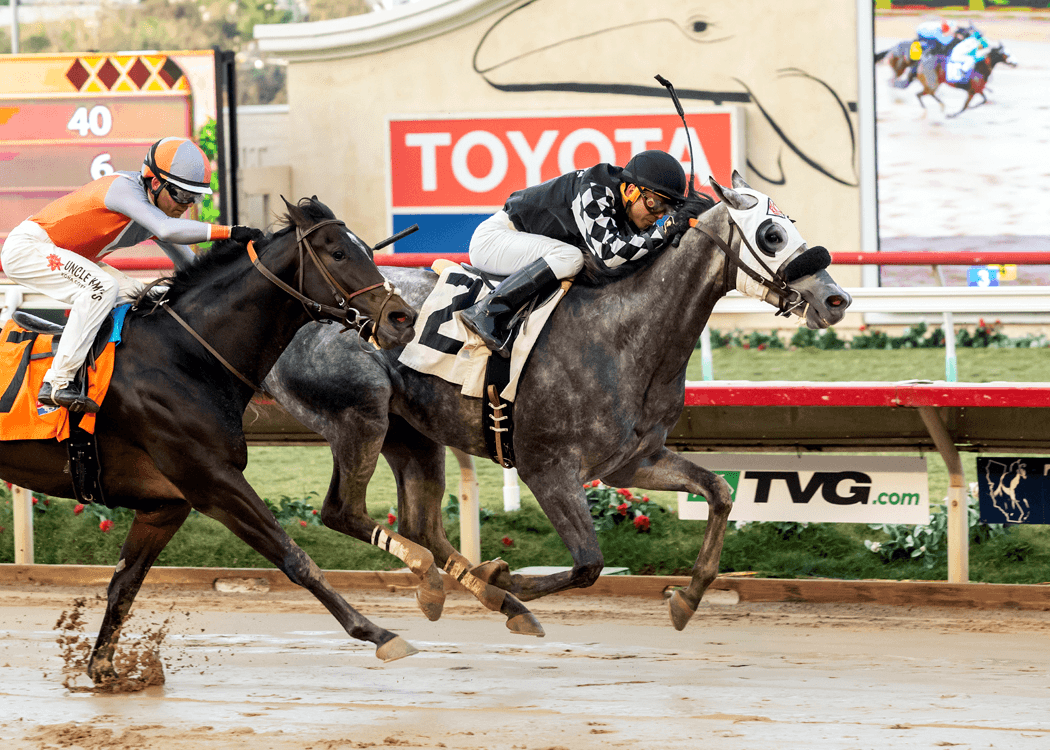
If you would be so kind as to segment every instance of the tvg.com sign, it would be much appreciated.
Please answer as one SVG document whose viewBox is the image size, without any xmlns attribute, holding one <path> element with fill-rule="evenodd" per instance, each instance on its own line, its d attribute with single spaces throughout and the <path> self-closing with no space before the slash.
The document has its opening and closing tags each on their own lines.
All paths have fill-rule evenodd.
<svg viewBox="0 0 1050 750">
<path fill-rule="evenodd" d="M 925 458 L 880 457 L 687 454 L 688 459 L 723 477 L 732 489 L 734 505 L 730 518 L 737 521 L 769 521 L 925 524 L 930 520 Z M 679 493 L 679 512 L 681 519 L 707 519 L 707 504 L 703 496 Z"/>
</svg>

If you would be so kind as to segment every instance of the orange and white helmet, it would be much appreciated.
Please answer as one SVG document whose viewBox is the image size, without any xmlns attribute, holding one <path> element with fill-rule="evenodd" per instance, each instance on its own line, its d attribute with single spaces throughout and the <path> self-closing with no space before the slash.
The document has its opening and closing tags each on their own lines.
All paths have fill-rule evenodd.
<svg viewBox="0 0 1050 750">
<path fill-rule="evenodd" d="M 210 161 L 201 149 L 189 139 L 177 137 L 167 137 L 158 141 L 151 146 L 143 163 L 141 173 L 143 177 L 149 178 L 156 177 L 163 182 L 170 183 L 189 192 L 204 195 L 213 194 L 210 185 L 212 170 Z"/>
</svg>

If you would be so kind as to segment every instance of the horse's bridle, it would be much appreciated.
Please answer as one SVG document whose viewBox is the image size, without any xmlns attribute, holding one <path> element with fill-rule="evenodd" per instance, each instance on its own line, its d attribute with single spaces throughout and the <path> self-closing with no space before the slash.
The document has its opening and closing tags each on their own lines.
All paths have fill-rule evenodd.
<svg viewBox="0 0 1050 750">
<path fill-rule="evenodd" d="M 731 263 L 754 280 L 774 293 L 779 298 L 778 311 L 775 315 L 786 317 L 799 307 L 806 304 L 800 292 L 790 287 L 781 273 L 772 270 L 748 241 L 743 231 L 727 211 L 727 217 L 730 227 L 728 243 L 720 237 L 698 223 L 694 227 L 716 243 Z M 770 279 L 764 277 L 745 263 L 739 256 L 739 252 L 731 247 L 734 232 L 740 228 L 740 239 L 758 262 L 768 272 Z M 781 264 L 780 268 L 786 268 L 789 262 L 803 251 L 799 248 Z"/>
<path fill-rule="evenodd" d="M 359 330 L 368 318 L 355 309 L 349 307 L 349 301 L 354 297 L 381 287 L 388 292 L 375 318 L 378 324 L 388 303 L 395 295 L 395 288 L 387 281 L 368 286 L 351 293 L 346 292 L 320 260 L 311 244 L 307 240 L 308 235 L 324 226 L 334 224 L 345 226 L 343 221 L 336 219 L 326 219 L 311 226 L 305 231 L 296 225 L 297 246 L 299 251 L 299 263 L 296 275 L 299 281 L 299 290 L 295 289 L 281 280 L 263 264 L 255 251 L 253 242 L 248 243 L 247 252 L 255 267 L 271 282 L 301 302 L 312 320 L 318 320 L 313 313 L 321 313 L 343 321 L 344 331 L 352 329 Z M 323 304 L 311 299 L 304 294 L 305 274 L 305 258 L 308 255 L 318 269 L 334 294 L 337 307 Z M 351 310 L 354 314 L 354 320 L 349 319 Z"/>
<path fill-rule="evenodd" d="M 315 312 L 343 320 L 344 330 L 360 330 L 368 318 L 349 306 L 349 302 L 353 297 L 381 287 L 388 292 L 375 319 L 379 321 L 385 308 L 396 292 L 389 281 L 371 285 L 348 294 L 327 270 L 306 238 L 313 231 L 325 225 L 334 224 L 345 226 L 345 222 L 335 219 L 328 219 L 315 224 L 305 231 L 296 226 L 299 263 L 296 275 L 299 279 L 299 291 L 285 283 L 263 265 L 250 240 L 247 246 L 247 252 L 255 267 L 269 280 L 281 289 L 302 302 L 311 319 L 316 321 Z M 323 304 L 309 298 L 303 292 L 305 280 L 304 260 L 307 253 L 332 290 L 338 307 Z M 154 306 L 161 306 L 214 357 L 242 382 L 258 394 L 273 400 L 273 396 L 254 384 L 234 367 L 167 304 L 167 299 L 162 299 Z M 354 321 L 348 320 L 351 309 L 354 313 Z"/>
</svg>

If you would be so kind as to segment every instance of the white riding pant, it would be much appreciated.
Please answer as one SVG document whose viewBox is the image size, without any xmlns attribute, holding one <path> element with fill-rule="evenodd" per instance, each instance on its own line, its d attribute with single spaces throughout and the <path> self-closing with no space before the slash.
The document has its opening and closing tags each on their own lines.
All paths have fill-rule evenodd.
<svg viewBox="0 0 1050 750">
<path fill-rule="evenodd" d="M 576 275 L 583 267 L 583 252 L 573 245 L 545 236 L 517 231 L 506 211 L 500 210 L 480 224 L 474 232 L 469 245 L 470 264 L 485 272 L 505 276 L 514 272 L 541 258 L 545 260 L 558 279 L 565 279 Z"/>
<path fill-rule="evenodd" d="M 133 299 L 146 285 L 103 263 L 96 263 L 76 253 L 56 246 L 40 226 L 28 220 L 18 225 L 9 235 L 0 251 L 0 263 L 4 272 L 12 281 L 33 291 L 70 305 L 69 316 L 51 367 L 43 378 L 56 392 L 69 384 L 84 361 L 95 336 L 107 316 L 120 299 Z"/>
<path fill-rule="evenodd" d="M 976 60 L 968 55 L 957 58 L 950 58 L 946 64 L 945 71 L 945 81 L 950 84 L 965 82 L 976 65 Z"/>
</svg>

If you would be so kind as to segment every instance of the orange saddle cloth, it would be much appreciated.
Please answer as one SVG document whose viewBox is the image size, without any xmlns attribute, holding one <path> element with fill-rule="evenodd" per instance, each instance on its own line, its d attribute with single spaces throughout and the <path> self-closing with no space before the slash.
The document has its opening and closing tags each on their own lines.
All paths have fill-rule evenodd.
<svg viewBox="0 0 1050 750">
<path fill-rule="evenodd" d="M 37 395 L 54 355 L 54 336 L 25 330 L 12 320 L 8 320 L 0 331 L 0 440 L 55 439 L 61 441 L 69 438 L 70 430 L 70 417 L 67 408 L 46 406 L 37 402 Z M 108 389 L 112 375 L 116 342 L 110 341 L 89 372 L 88 397 L 100 405 Z M 96 414 L 84 414 L 78 426 L 91 434 L 94 430 Z"/>
</svg>

